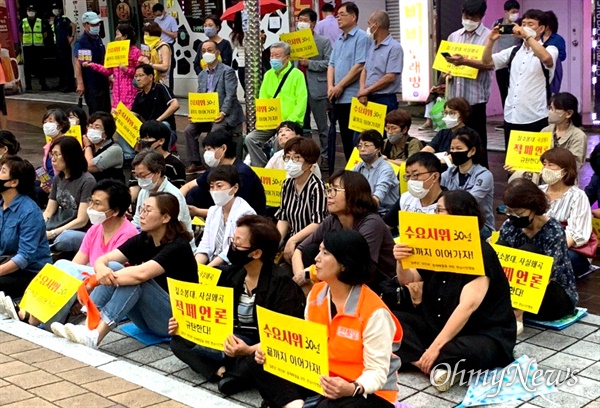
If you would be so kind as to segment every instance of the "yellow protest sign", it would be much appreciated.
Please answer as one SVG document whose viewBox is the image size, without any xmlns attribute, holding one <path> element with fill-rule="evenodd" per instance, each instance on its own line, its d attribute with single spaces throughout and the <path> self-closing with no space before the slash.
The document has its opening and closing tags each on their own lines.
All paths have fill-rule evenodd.
<svg viewBox="0 0 600 408">
<path fill-rule="evenodd" d="M 233 332 L 233 289 L 224 287 L 203 285 L 179 281 L 171 278 L 167 278 L 170 299 L 173 316 L 179 324 L 176 334 L 199 345 L 223 351 L 225 341 Z"/>
<path fill-rule="evenodd" d="M 446 61 L 446 60 L 442 53 L 448 53 L 452 55 L 459 54 L 465 58 L 471 60 L 482 60 L 484 50 L 485 46 L 450 42 L 442 40 L 433 64 L 433 69 L 446 73 L 450 73 L 452 76 L 473 79 L 477 77 L 479 70 L 465 65 L 456 66 Z"/>
<path fill-rule="evenodd" d="M 289 44 L 291 49 L 291 60 L 297 60 L 303 58 L 309 58 L 320 55 L 319 54 L 312 31 L 311 29 L 304 29 L 289 33 L 281 34 L 280 36 L 280 40 Z"/>
<path fill-rule="evenodd" d="M 281 191 L 282 185 L 287 176 L 286 171 L 281 169 L 269 169 L 257 167 L 251 167 L 259 177 L 264 188 L 268 207 L 279 207 L 281 203 Z"/>
<path fill-rule="evenodd" d="M 436 271 L 475 275 L 484 275 L 483 260 L 477 217 L 416 213 L 399 211 L 399 223 L 400 241 L 413 248 L 413 255 L 402 260 L 403 268 L 418 268 Z"/>
<path fill-rule="evenodd" d="M 135 147 L 139 138 L 139 132 L 142 122 L 120 101 L 114 113 L 117 133 L 132 147 Z"/>
<path fill-rule="evenodd" d="M 373 129 L 379 131 L 379 133 L 383 135 L 384 131 L 385 119 L 387 112 L 387 106 L 385 105 L 372 102 L 368 102 L 366 106 L 360 103 L 357 98 L 353 97 L 352 100 L 348 128 L 360 132 Z"/>
<path fill-rule="evenodd" d="M 199 283 L 202 285 L 212 286 L 216 286 L 219 279 L 222 271 L 218 269 L 202 264 L 198 264 L 198 269 Z"/>
<path fill-rule="evenodd" d="M 592 220 L 592 226 L 594 231 L 598 238 L 599 237 L 600 237 L 600 219 L 593 217 Z M 600 239 L 598 241 L 598 245 L 600 248 Z"/>
<path fill-rule="evenodd" d="M 345 170 L 352 171 L 353 171 L 355 166 L 358 164 L 363 162 L 361 158 L 360 157 L 358 149 L 355 147 L 352 152 L 351 156 L 346 165 Z M 398 176 L 402 166 L 397 166 L 397 165 L 393 163 L 388 161 L 388 163 L 392 168 L 396 176 L 397 175 Z"/>
<path fill-rule="evenodd" d="M 273 374 L 318 393 L 323 394 L 319 378 L 324 375 L 329 375 L 328 354 L 328 330 L 325 325 L 312 322 L 274 312 L 256 305 L 261 347 L 265 355 L 264 370 Z"/>
<path fill-rule="evenodd" d="M 406 162 L 402 162 L 399 168 L 398 177 L 399 175 L 399 182 L 400 194 L 404 194 L 403 193 L 408 191 L 408 181 L 403 178 L 406 174 Z M 390 164 L 394 166 L 391 162 Z"/>
<path fill-rule="evenodd" d="M 81 126 L 79 125 L 71 125 L 69 129 L 64 135 L 64 136 L 75 137 L 79 142 L 81 146 L 83 146 L 81 130 Z M 47 135 L 45 137 L 46 143 L 50 143 L 52 141 L 52 137 Z"/>
<path fill-rule="evenodd" d="M 513 308 L 519 309 L 530 313 L 537 314 L 541 305 L 546 289 L 550 279 L 554 259 L 549 256 L 534 253 L 512 248 L 501 245 L 491 245 L 497 254 L 510 285 L 511 301 Z"/>
<path fill-rule="evenodd" d="M 191 220 L 192 225 L 201 226 L 205 226 L 205 221 L 201 218 L 197 216 L 196 216 Z"/>
<path fill-rule="evenodd" d="M 499 239 L 499 231 L 492 231 L 489 239 L 489 243 L 492 244 L 496 244 Z"/>
<path fill-rule="evenodd" d="M 46 264 L 30 283 L 25 291 L 22 299 L 20 303 L 20 308 L 27 311 L 33 316 L 45 323 L 51 318 L 74 296 L 82 282 L 78 279 L 50 264 Z"/>
<path fill-rule="evenodd" d="M 104 66 L 106 68 L 110 68 L 117 67 L 121 64 L 128 67 L 128 61 L 130 44 L 130 40 L 120 40 L 118 41 L 113 41 L 108 43 L 106 47 Z"/>
<path fill-rule="evenodd" d="M 218 93 L 213 92 L 211 93 L 189 93 L 188 97 L 189 109 L 189 115 L 193 123 L 214 122 L 220 113 Z"/>
<path fill-rule="evenodd" d="M 274 99 L 255 99 L 256 117 L 256 121 L 255 126 L 257 130 L 273 130 L 277 128 L 282 121 L 281 106 L 280 100 L 278 98 Z"/>
<path fill-rule="evenodd" d="M 506 155 L 505 164 L 512 167 L 514 170 L 518 170 L 534 172 L 541 172 L 543 165 L 540 160 L 541 155 L 547 150 L 551 148 L 552 136 L 552 132 L 533 132 L 519 131 L 511 130 L 510 137 Z"/>
</svg>

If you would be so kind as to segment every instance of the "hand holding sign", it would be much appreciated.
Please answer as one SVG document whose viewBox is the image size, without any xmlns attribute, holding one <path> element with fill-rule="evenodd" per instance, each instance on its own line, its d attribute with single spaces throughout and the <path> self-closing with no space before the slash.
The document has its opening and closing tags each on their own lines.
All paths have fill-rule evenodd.
<svg viewBox="0 0 600 408">
<path fill-rule="evenodd" d="M 302 58 L 310 58 L 319 55 L 312 31 L 309 29 L 302 30 L 280 35 L 280 40 L 289 44 L 291 48 L 291 60 L 298 60 Z"/>
<path fill-rule="evenodd" d="M 509 144 L 507 149 L 505 165 L 514 170 L 530 171 L 536 173 L 541 172 L 543 165 L 540 160 L 540 156 L 551 147 L 552 139 L 552 133 L 548 132 L 529 132 L 512 130 L 510 134 Z"/>
<path fill-rule="evenodd" d="M 105 68 L 113 68 L 117 67 L 121 64 L 128 65 L 128 61 L 130 44 L 130 40 L 121 40 L 117 41 L 113 41 L 109 43 L 106 48 L 105 58 L 104 65 Z"/>
<path fill-rule="evenodd" d="M 442 40 L 434 61 L 433 68 L 439 71 L 450 74 L 454 76 L 474 79 L 477 77 L 479 70 L 465 65 L 465 60 L 481 60 L 483 56 L 484 46 L 470 44 L 447 42 L 449 41 Z"/>
</svg>

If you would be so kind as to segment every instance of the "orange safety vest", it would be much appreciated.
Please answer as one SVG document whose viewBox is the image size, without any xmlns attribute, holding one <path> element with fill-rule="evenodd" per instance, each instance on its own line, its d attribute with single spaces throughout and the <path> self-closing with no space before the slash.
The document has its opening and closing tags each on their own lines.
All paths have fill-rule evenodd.
<svg viewBox="0 0 600 408">
<path fill-rule="evenodd" d="M 328 298 L 329 286 L 324 282 L 320 282 L 314 285 L 308 297 L 307 312 L 307 320 L 328 326 L 328 340 L 329 366 L 330 376 L 338 376 L 350 382 L 357 380 L 364 370 L 363 349 L 363 332 L 372 314 L 377 310 L 384 308 L 389 312 L 396 326 L 396 330 L 393 341 L 393 351 L 398 350 L 403 334 L 400 323 L 383 302 L 374 292 L 365 285 L 353 286 L 343 311 L 338 311 L 337 315 L 330 321 L 329 303 Z M 400 359 L 392 352 L 387 380 L 382 388 L 374 393 L 393 404 L 397 401 L 398 389 L 397 385 L 398 377 L 397 372 L 400 367 Z"/>
</svg>

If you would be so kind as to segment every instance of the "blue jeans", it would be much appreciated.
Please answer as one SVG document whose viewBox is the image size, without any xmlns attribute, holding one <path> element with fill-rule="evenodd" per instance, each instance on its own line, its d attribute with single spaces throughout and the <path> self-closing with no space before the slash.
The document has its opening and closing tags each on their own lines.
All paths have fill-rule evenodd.
<svg viewBox="0 0 600 408">
<path fill-rule="evenodd" d="M 66 230 L 56 237 L 51 245 L 51 249 L 55 251 L 68 252 L 77 252 L 82 244 L 83 239 L 86 233 L 82 231 L 72 230 Z"/>
<path fill-rule="evenodd" d="M 120 135 L 115 139 L 117 140 L 117 144 L 121 147 L 123 151 L 123 155 L 125 160 L 132 160 L 135 156 L 137 153 L 134 148 L 132 148 Z"/>
</svg>

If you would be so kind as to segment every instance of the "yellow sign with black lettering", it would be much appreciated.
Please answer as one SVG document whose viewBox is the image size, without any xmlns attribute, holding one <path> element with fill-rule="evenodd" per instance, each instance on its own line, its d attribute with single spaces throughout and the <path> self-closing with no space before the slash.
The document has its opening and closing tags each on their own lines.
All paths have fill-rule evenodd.
<svg viewBox="0 0 600 408">
<path fill-rule="evenodd" d="M 167 278 L 170 299 L 173 316 L 179 325 L 176 334 L 201 346 L 223 351 L 226 339 L 233 333 L 233 289 L 224 287 L 203 285 L 185 282 Z"/>
<path fill-rule="evenodd" d="M 320 377 L 329 375 L 328 352 L 328 330 L 325 325 L 285 315 L 257 306 L 257 315 L 261 348 L 265 356 L 264 370 L 318 393 L 323 394 L 320 382 Z"/>
<path fill-rule="evenodd" d="M 132 147 L 135 147 L 139 139 L 139 133 L 142 122 L 120 101 L 114 113 L 117 133 Z"/>
<path fill-rule="evenodd" d="M 82 138 L 81 127 L 80 125 L 71 125 L 68 131 L 64 134 L 65 136 L 74 137 L 77 139 L 81 146 L 83 146 Z M 45 137 L 46 143 L 50 143 L 52 141 L 52 137 L 47 135 Z"/>
<path fill-rule="evenodd" d="M 192 123 L 215 122 L 220 113 L 218 93 L 214 92 L 210 93 L 189 93 L 188 97 L 189 113 Z"/>
<path fill-rule="evenodd" d="M 22 299 L 20 303 L 20 308 L 27 311 L 33 316 L 44 323 L 57 314 L 64 305 L 75 295 L 82 282 L 68 273 L 50 264 L 46 264 L 30 283 L 25 291 Z"/>
<path fill-rule="evenodd" d="M 395 175 L 399 177 L 399 182 L 400 194 L 401 194 L 407 191 L 407 181 L 403 178 L 406 173 L 406 166 L 405 161 L 399 166 L 392 162 L 388 161 L 388 163 L 392 168 Z M 358 149 L 354 148 L 345 168 L 344 170 L 353 171 L 356 165 L 363 162 L 360 157 Z"/>
<path fill-rule="evenodd" d="M 400 241 L 413 249 L 413 255 L 402 260 L 403 268 L 418 268 L 442 272 L 449 272 L 474 275 L 484 275 L 483 261 L 478 222 L 477 217 L 433 214 L 425 214 L 399 211 L 399 220 Z"/>
<path fill-rule="evenodd" d="M 255 125 L 257 130 L 273 130 L 277 128 L 282 121 L 281 104 L 279 99 L 255 99 L 256 119 L 256 123 Z"/>
<path fill-rule="evenodd" d="M 541 155 L 547 150 L 551 148 L 552 136 L 552 132 L 533 132 L 519 131 L 511 130 L 510 137 L 505 162 L 506 166 L 510 166 L 515 170 L 520 170 L 538 173 L 542 171 L 543 165 L 540 159 Z"/>
<path fill-rule="evenodd" d="M 309 58 L 320 55 L 319 54 L 312 31 L 311 29 L 304 29 L 289 33 L 281 34 L 280 37 L 280 41 L 284 42 L 290 45 L 291 51 L 290 59 L 295 60 L 305 58 Z"/>
<path fill-rule="evenodd" d="M 104 66 L 106 68 L 112 68 L 117 67 L 121 64 L 124 66 L 128 66 L 128 61 L 130 44 L 130 40 L 121 40 L 117 41 L 113 41 L 108 43 L 106 47 Z"/>
<path fill-rule="evenodd" d="M 281 188 L 287 176 L 286 171 L 281 169 L 269 169 L 257 167 L 251 167 L 259 177 L 264 188 L 268 207 L 279 207 L 281 203 Z"/>
<path fill-rule="evenodd" d="M 352 98 L 350 115 L 348 128 L 358 132 L 362 132 L 366 130 L 377 130 L 382 136 L 384 132 L 385 120 L 387 112 L 387 106 L 385 105 L 372 102 L 368 102 L 366 106 L 358 101 L 356 97 Z"/>
<path fill-rule="evenodd" d="M 449 42 L 444 40 L 442 40 L 433 64 L 433 69 L 446 73 L 448 73 L 455 77 L 462 77 L 472 79 L 476 79 L 479 71 L 478 69 L 464 65 L 457 66 L 448 62 L 442 53 L 448 53 L 452 55 L 458 54 L 469 60 L 482 60 L 483 54 L 485 47 L 481 45 Z"/>
<path fill-rule="evenodd" d="M 201 285 L 216 286 L 220 277 L 222 271 L 218 269 L 202 264 L 198 264 L 198 270 L 199 282 Z"/>
</svg>

